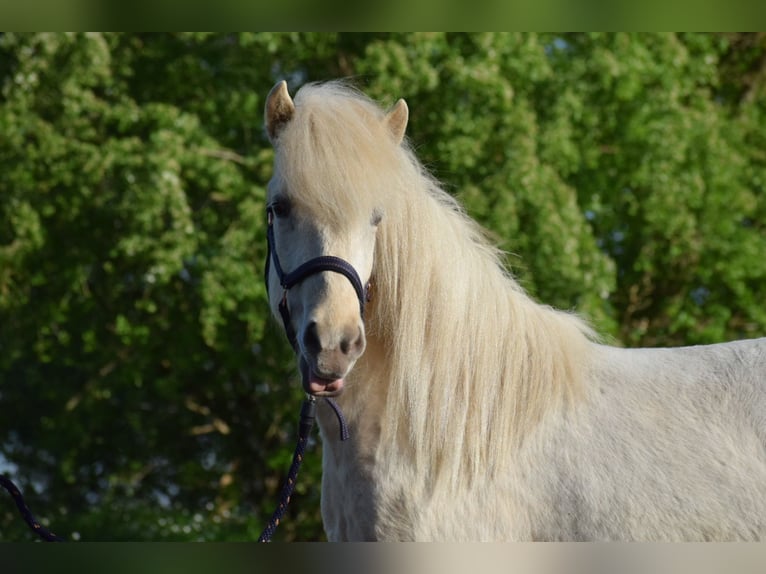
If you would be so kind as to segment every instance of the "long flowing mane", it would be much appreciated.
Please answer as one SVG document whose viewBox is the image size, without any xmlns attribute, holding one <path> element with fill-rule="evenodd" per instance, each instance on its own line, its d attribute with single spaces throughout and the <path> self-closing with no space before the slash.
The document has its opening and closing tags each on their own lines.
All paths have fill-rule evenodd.
<svg viewBox="0 0 766 574">
<path fill-rule="evenodd" d="M 370 347 L 379 347 L 386 366 L 371 365 L 375 354 L 358 365 L 356 386 L 372 386 L 386 397 L 380 428 L 380 448 L 396 450 L 399 457 L 408 457 L 419 473 L 431 473 L 432 484 L 463 485 L 502 468 L 526 436 L 547 413 L 572 403 L 581 393 L 582 366 L 592 332 L 578 317 L 535 303 L 504 268 L 503 257 L 461 207 L 424 168 L 408 143 L 396 144 L 386 130 L 383 111 L 369 99 L 341 82 L 305 85 L 296 96 L 296 117 L 279 141 L 284 148 L 282 172 L 292 188 L 311 190 L 304 201 L 319 206 L 324 214 L 339 221 L 353 209 L 380 210 L 384 216 L 378 232 L 373 272 L 374 298 L 366 319 Z M 372 375 L 381 378 L 377 386 L 369 381 Z"/>
</svg>

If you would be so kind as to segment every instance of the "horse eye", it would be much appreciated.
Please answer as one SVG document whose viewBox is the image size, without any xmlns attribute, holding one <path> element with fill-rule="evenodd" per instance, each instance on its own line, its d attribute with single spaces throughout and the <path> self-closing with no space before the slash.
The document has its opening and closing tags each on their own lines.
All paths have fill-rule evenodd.
<svg viewBox="0 0 766 574">
<path fill-rule="evenodd" d="M 267 209 L 277 218 L 283 218 L 289 216 L 291 207 L 289 201 L 285 199 L 281 198 L 277 198 L 270 203 Z"/>
</svg>

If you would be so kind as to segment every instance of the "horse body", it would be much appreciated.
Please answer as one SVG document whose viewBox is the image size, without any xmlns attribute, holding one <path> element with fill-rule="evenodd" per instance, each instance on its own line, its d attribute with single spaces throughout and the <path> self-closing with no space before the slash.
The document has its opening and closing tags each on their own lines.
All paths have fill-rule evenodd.
<svg viewBox="0 0 766 574">
<path fill-rule="evenodd" d="M 499 472 L 456 488 L 442 489 L 414 470 L 416 465 L 404 456 L 386 457 L 375 422 L 380 404 L 357 409 L 352 396 L 338 399 L 357 431 L 353 447 L 337 439 L 337 422 L 329 411 L 320 417 L 324 449 L 322 511 L 329 539 L 338 540 L 758 540 L 766 533 L 766 388 L 766 339 L 751 341 L 675 349 L 621 349 L 592 345 L 585 393 L 575 406 L 551 411 L 515 452 L 511 465 Z M 385 384 L 368 378 L 366 384 Z"/>
<path fill-rule="evenodd" d="M 576 540 L 753 540 L 766 534 L 766 442 L 764 434 L 766 355 L 766 340 L 691 348 L 626 350 L 603 347 L 594 349 L 587 375 L 587 393 L 582 402 L 565 416 L 551 417 L 543 443 L 537 446 L 534 471 L 543 486 L 532 506 L 537 512 L 530 534 L 533 539 Z"/>
<path fill-rule="evenodd" d="M 323 442 L 322 516 L 329 540 L 749 540 L 764 537 L 766 524 L 766 339 L 679 349 L 620 349 L 603 345 L 580 318 L 534 303 L 508 274 L 479 228 L 422 168 L 402 138 L 408 114 L 402 100 L 387 114 L 362 96 L 336 83 L 303 87 L 292 103 L 283 83 L 270 93 L 266 111 L 267 129 L 276 149 L 275 174 L 269 189 L 269 203 L 280 202 L 275 234 L 279 259 L 290 269 L 319 254 L 345 258 L 372 284 L 372 300 L 367 306 L 359 337 L 359 302 L 345 277 L 319 273 L 286 293 L 305 389 L 318 396 L 335 395 L 354 436 L 341 442 L 331 410 L 321 404 L 318 413 Z M 271 273 L 271 304 L 276 315 L 280 287 Z"/>
</svg>

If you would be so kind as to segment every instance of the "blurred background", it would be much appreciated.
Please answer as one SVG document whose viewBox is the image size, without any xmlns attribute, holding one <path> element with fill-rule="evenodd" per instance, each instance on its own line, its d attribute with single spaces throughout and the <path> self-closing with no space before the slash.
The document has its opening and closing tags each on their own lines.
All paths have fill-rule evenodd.
<svg viewBox="0 0 766 574">
<path fill-rule="evenodd" d="M 302 394 L 290 349 L 268 311 L 262 277 L 265 246 L 264 197 L 273 155 L 261 125 L 265 97 L 276 80 L 287 79 L 292 94 L 304 82 L 347 78 L 386 108 L 404 96 L 411 111 L 408 135 L 422 161 L 495 237 L 519 281 L 541 302 L 585 315 L 612 344 L 631 346 L 698 344 L 766 335 L 766 34 L 275 33 L 209 34 L 4 34 L 0 37 L 0 469 L 22 488 L 34 513 L 60 535 L 73 540 L 255 541 L 273 508 L 291 456 Z M 315 439 L 277 540 L 323 540 L 319 506 L 321 443 Z M 0 497 L 0 541 L 33 539 L 4 492 Z"/>
</svg>

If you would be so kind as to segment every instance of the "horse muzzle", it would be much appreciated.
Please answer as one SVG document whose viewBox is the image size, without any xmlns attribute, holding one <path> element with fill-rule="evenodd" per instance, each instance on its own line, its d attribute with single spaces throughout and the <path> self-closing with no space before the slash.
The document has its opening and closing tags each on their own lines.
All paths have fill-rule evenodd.
<svg viewBox="0 0 766 574">
<path fill-rule="evenodd" d="M 307 393 L 318 396 L 331 396 L 339 394 L 343 389 L 345 377 L 353 367 L 356 361 L 364 352 L 366 345 L 365 335 L 362 325 L 355 324 L 339 329 L 324 329 L 316 322 L 311 321 L 302 334 L 300 347 L 301 359 L 301 372 L 304 389 Z"/>
</svg>

